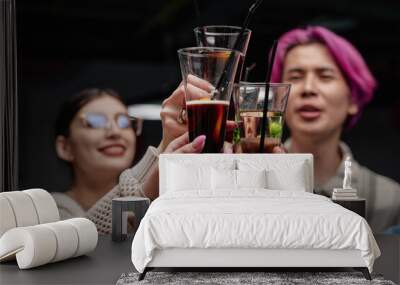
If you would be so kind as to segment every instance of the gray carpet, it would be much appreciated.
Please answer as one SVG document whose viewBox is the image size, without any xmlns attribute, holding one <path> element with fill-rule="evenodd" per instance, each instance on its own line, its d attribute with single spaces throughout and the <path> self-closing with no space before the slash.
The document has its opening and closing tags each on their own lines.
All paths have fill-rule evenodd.
<svg viewBox="0 0 400 285">
<path fill-rule="evenodd" d="M 379 275 L 372 275 L 373 281 L 366 280 L 361 273 L 357 272 L 148 272 L 144 280 L 138 281 L 139 273 L 130 273 L 122 274 L 116 285 L 141 284 L 139 285 L 152 284 L 162 285 L 165 284 L 179 285 L 190 284 L 211 284 L 215 285 L 220 284 L 225 285 L 238 284 L 265 284 L 269 285 L 282 284 L 289 285 L 296 284 L 326 284 L 330 285 L 361 284 L 380 284 L 394 285 L 395 283 L 385 280 Z"/>
</svg>

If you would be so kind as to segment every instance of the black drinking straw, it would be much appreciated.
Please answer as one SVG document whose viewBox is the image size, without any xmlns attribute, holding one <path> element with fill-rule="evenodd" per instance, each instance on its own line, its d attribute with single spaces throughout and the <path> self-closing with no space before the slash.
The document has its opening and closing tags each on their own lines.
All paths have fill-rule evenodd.
<svg viewBox="0 0 400 285">
<path fill-rule="evenodd" d="M 239 46 L 242 44 L 240 40 L 242 37 L 244 33 L 247 28 L 251 18 L 254 14 L 255 10 L 259 7 L 263 0 L 256 0 L 249 9 L 248 13 L 242 26 L 238 36 L 236 39 L 234 46 L 232 50 L 235 51 L 239 50 Z M 216 86 L 216 90 L 221 93 L 221 88 L 228 82 L 227 77 L 228 71 L 230 71 L 232 67 L 234 59 L 234 52 L 231 52 L 229 56 L 228 60 L 220 77 Z"/>
<path fill-rule="evenodd" d="M 266 79 L 266 83 L 264 99 L 263 110 L 263 114 L 261 130 L 260 142 L 259 149 L 259 153 L 263 153 L 264 151 L 264 143 L 266 128 L 267 121 L 268 101 L 270 85 L 272 69 L 275 60 L 275 56 L 277 48 L 278 42 L 277 40 L 274 40 L 272 48 L 272 52 L 268 62 L 268 66 Z"/>
</svg>

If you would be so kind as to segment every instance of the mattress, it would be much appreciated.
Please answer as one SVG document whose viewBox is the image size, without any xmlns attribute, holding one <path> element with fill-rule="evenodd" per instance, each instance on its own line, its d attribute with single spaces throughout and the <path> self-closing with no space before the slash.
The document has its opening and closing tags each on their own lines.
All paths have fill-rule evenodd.
<svg viewBox="0 0 400 285">
<path fill-rule="evenodd" d="M 155 250 L 176 248 L 183 249 L 217 249 L 226 248 L 237 249 L 241 248 L 250 249 L 306 249 L 359 250 L 366 265 L 371 272 L 375 258 L 379 256 L 380 252 L 368 223 L 360 216 L 344 208 L 325 197 L 306 192 L 294 191 L 284 191 L 261 189 L 247 189 L 228 193 L 221 190 L 221 195 L 201 195 L 196 191 L 174 192 L 164 194 L 153 202 L 141 223 L 132 243 L 132 261 L 136 269 L 141 273 L 153 258 Z"/>
</svg>

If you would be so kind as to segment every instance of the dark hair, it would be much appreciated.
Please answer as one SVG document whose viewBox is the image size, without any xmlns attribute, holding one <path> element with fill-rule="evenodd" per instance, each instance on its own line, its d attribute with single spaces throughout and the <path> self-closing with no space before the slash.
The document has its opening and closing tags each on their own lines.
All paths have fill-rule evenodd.
<svg viewBox="0 0 400 285">
<path fill-rule="evenodd" d="M 88 88 L 83 90 L 77 94 L 71 97 L 62 105 L 59 113 L 56 120 L 55 131 L 55 136 L 62 135 L 68 138 L 70 130 L 70 125 L 75 116 L 83 106 L 84 106 L 95 99 L 105 96 L 110 96 L 118 100 L 125 105 L 125 104 L 122 98 L 115 90 L 109 89 Z"/>
</svg>

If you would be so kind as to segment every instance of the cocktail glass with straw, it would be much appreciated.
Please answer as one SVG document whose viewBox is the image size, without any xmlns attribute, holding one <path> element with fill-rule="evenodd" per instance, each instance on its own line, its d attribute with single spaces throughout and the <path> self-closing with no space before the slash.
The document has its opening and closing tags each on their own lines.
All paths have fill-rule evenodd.
<svg viewBox="0 0 400 285">
<path fill-rule="evenodd" d="M 261 135 L 265 136 L 262 142 L 261 153 L 271 153 L 275 146 L 280 146 L 284 123 L 284 115 L 290 90 L 290 84 L 282 83 L 246 82 L 242 82 L 235 84 L 233 93 L 238 99 L 237 111 L 236 116 L 236 120 L 238 127 L 233 139 L 233 148 L 235 153 L 256 153 L 260 151 L 260 147 Z M 266 122 L 263 122 L 264 101 L 267 105 Z"/>
<path fill-rule="evenodd" d="M 247 28 L 253 15 L 258 7 L 260 6 L 263 0 L 256 0 L 249 9 L 249 10 L 242 27 L 221 25 L 217 26 L 199 26 L 194 29 L 196 40 L 198 46 L 219 47 L 227 48 L 236 50 L 240 52 L 240 57 L 237 70 L 235 77 L 235 82 L 238 83 L 241 79 L 243 67 L 247 50 L 251 35 L 251 31 Z M 235 109 L 235 99 L 232 95 L 230 102 L 228 116 L 228 120 L 234 120 L 236 110 Z M 232 133 L 227 134 L 226 140 L 230 142 L 232 141 Z M 199 15 L 198 6 L 196 2 L 196 14 Z M 223 81 L 221 77 L 221 83 Z"/>
</svg>

